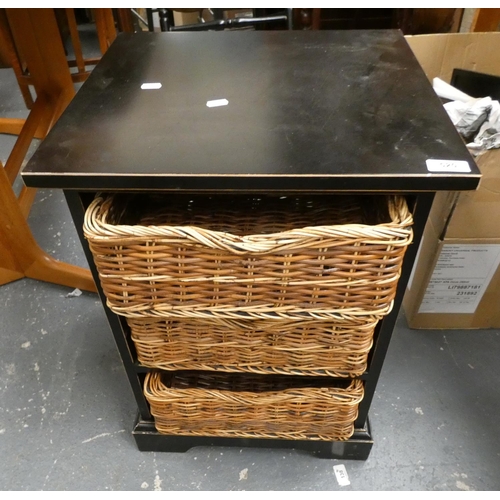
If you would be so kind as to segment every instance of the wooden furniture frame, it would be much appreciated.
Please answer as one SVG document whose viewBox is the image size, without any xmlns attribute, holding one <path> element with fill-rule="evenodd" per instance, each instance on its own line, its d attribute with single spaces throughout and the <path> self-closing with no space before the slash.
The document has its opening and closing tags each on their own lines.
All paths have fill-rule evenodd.
<svg viewBox="0 0 500 500">
<path fill-rule="evenodd" d="M 19 197 L 15 196 L 12 186 L 18 174 L 33 138 L 43 138 L 75 95 L 73 83 L 69 71 L 54 15 L 52 9 L 7 9 L 2 21 L 7 21 L 12 34 L 12 39 L 7 38 L 5 28 L 2 32 L 10 50 L 20 50 L 30 68 L 31 81 L 35 88 L 37 96 L 26 120 L 9 118 L 0 118 L 0 133 L 16 134 L 18 138 L 4 167 L 0 163 L 0 252 L 2 256 L 2 262 L 0 266 L 0 285 L 25 277 L 41 280 L 95 292 L 95 285 L 88 270 L 58 261 L 50 256 L 40 248 L 33 237 L 26 219 L 36 192 L 33 188 L 22 187 Z"/>
</svg>

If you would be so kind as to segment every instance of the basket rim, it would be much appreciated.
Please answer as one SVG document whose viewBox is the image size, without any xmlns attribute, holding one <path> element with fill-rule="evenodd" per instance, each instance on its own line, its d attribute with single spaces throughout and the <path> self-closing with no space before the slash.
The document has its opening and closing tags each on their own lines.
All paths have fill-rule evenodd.
<svg viewBox="0 0 500 500">
<path fill-rule="evenodd" d="M 144 392 L 148 399 L 161 401 L 161 397 L 167 395 L 173 398 L 184 398 L 188 395 L 196 395 L 198 401 L 200 396 L 204 399 L 214 399 L 214 397 L 222 397 L 226 402 L 233 401 L 244 401 L 248 398 L 255 399 L 255 404 L 264 405 L 268 405 L 271 398 L 275 404 L 278 400 L 284 402 L 288 400 L 294 399 L 298 396 L 302 397 L 313 393 L 315 398 L 319 398 L 329 401 L 333 398 L 337 397 L 342 398 L 342 405 L 348 406 L 360 404 L 364 396 L 364 383 L 359 379 L 351 379 L 349 384 L 345 387 L 312 387 L 290 388 L 279 390 L 261 392 L 245 391 L 235 391 L 220 389 L 201 388 L 197 387 L 189 388 L 172 388 L 165 385 L 162 379 L 163 373 L 158 371 L 147 372 L 144 382 Z M 340 381 L 345 382 L 350 379 L 346 378 Z M 209 372 L 208 375 L 213 375 L 213 372 Z"/>
<path fill-rule="evenodd" d="M 324 226 L 309 226 L 268 234 L 253 234 L 241 236 L 230 233 L 207 229 L 196 226 L 173 226 L 165 225 L 153 226 L 111 224 L 107 222 L 109 209 L 116 195 L 107 195 L 99 193 L 86 210 L 83 228 L 85 237 L 92 243 L 110 242 L 117 245 L 129 243 L 130 239 L 153 239 L 158 243 L 171 243 L 172 238 L 190 241 L 195 244 L 236 254 L 250 253 L 261 254 L 277 251 L 290 251 L 306 245 L 311 248 L 328 246 L 332 247 L 345 245 L 347 240 L 350 244 L 362 243 L 367 244 L 383 244 L 394 246 L 406 246 L 411 243 L 413 236 L 412 226 L 413 220 L 404 196 L 388 195 L 388 208 L 392 222 L 374 225 L 362 224 L 340 224 Z"/>
</svg>

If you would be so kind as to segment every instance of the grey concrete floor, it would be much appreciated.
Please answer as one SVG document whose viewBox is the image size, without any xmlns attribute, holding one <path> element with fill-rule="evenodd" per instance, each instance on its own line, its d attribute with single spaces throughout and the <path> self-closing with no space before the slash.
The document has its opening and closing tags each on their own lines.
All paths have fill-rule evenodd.
<svg viewBox="0 0 500 500">
<path fill-rule="evenodd" d="M 66 297 L 72 289 L 26 279 L 0 287 L 0 487 L 5 491 L 23 490 L 162 491 L 205 490 L 314 490 L 318 491 L 345 490 L 495 491 L 500 489 L 500 429 L 497 425 L 500 412 L 499 364 L 500 330 L 442 331 L 409 330 L 403 312 L 399 318 L 371 410 L 371 421 L 375 442 L 371 455 L 366 461 L 326 460 L 295 450 L 199 447 L 182 454 L 139 452 L 131 435 L 136 405 L 101 305 L 96 295 L 85 293 L 78 297 Z M 46 189 L 38 191 L 29 220 L 35 238 L 48 253 L 66 262 L 87 266 L 62 192 Z M 0 70 L 0 116 L 26 116 L 26 111 L 11 70 Z M 351 485 L 340 487 L 335 477 L 333 465 L 345 464 Z M 0 136 L 0 157 L 4 163 L 14 142 L 12 137 Z"/>
</svg>

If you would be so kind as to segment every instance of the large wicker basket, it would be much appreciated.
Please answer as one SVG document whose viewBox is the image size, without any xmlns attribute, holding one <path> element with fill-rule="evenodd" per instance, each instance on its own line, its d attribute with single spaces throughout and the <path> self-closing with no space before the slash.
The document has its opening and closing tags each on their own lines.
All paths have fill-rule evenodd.
<svg viewBox="0 0 500 500">
<path fill-rule="evenodd" d="M 265 318 L 278 317 L 303 319 L 305 314 L 325 318 L 337 315 L 385 315 L 391 309 L 405 251 L 412 240 L 412 218 L 404 198 L 399 196 L 312 196 L 306 197 L 192 196 L 170 194 L 153 197 L 122 195 L 97 196 L 86 212 L 84 231 L 94 257 L 108 305 L 115 313 L 130 317 L 243 317 Z"/>
<path fill-rule="evenodd" d="M 147 373 L 144 386 L 145 395 L 150 405 L 158 432 L 173 435 L 194 435 L 251 438 L 274 438 L 304 440 L 346 440 L 352 436 L 360 402 L 363 397 L 363 383 L 358 380 L 334 382 L 322 380 L 323 385 L 313 378 L 223 374 L 217 373 L 178 372 L 173 374 Z"/>
<path fill-rule="evenodd" d="M 373 335 L 377 320 L 373 318 L 340 323 L 332 320 L 287 320 L 231 319 L 215 318 L 211 319 L 127 318 L 140 363 L 144 366 L 168 370 L 208 370 L 230 372 L 250 372 L 260 374 L 353 377 L 359 376 L 366 371 L 368 354 L 373 342 Z"/>
</svg>

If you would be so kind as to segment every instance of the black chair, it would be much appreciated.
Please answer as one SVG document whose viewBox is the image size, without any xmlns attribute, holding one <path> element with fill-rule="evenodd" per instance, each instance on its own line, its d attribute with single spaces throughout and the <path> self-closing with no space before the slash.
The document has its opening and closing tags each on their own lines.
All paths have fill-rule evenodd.
<svg viewBox="0 0 500 500">
<path fill-rule="evenodd" d="M 203 9 L 173 9 L 159 8 L 157 9 L 147 9 L 147 14 L 149 31 L 154 31 L 153 20 L 153 12 L 158 12 L 161 31 L 202 31 L 247 28 L 251 28 L 263 30 L 276 29 L 285 29 L 289 30 L 293 29 L 292 9 L 261 9 L 263 8 L 252 9 L 252 17 L 246 17 L 224 18 L 224 13 L 235 9 L 208 9 L 212 15 L 213 20 L 205 21 L 202 16 Z M 178 26 L 174 25 L 174 10 L 185 11 L 198 12 L 199 23 Z"/>
</svg>

